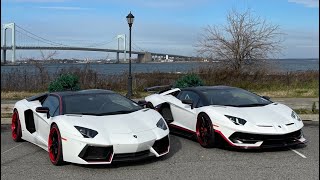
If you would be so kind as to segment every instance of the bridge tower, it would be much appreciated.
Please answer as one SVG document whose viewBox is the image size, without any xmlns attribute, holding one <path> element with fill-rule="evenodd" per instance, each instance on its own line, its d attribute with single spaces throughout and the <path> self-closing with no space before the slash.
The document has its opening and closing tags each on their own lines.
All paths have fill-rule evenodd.
<svg viewBox="0 0 320 180">
<path fill-rule="evenodd" d="M 6 63 L 6 31 L 7 29 L 11 29 L 12 35 L 12 39 L 11 37 L 12 43 L 12 63 L 14 63 L 16 59 L 16 44 L 15 27 L 15 23 L 7 23 L 9 24 L 4 24 L 3 26 L 4 30 L 3 37 L 3 56 L 2 56 L 4 64 Z"/>
<path fill-rule="evenodd" d="M 126 35 L 124 34 L 120 35 L 119 35 L 116 37 L 118 41 L 118 50 L 120 50 L 119 47 L 119 40 L 123 39 L 121 40 L 123 40 L 124 54 L 124 61 L 126 61 Z M 119 63 L 119 52 L 117 52 L 117 63 Z"/>
</svg>

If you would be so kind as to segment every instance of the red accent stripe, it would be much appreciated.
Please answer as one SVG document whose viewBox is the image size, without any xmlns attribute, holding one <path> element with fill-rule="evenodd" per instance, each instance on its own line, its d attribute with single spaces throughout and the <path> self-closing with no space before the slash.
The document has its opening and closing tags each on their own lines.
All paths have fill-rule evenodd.
<svg viewBox="0 0 320 180">
<path fill-rule="evenodd" d="M 67 139 L 62 137 L 61 138 L 61 139 L 67 141 Z"/>
<path fill-rule="evenodd" d="M 231 143 L 229 139 L 224 136 L 221 131 L 217 130 L 214 131 L 219 134 L 220 134 L 223 139 L 228 142 L 229 145 L 239 148 L 246 149 L 253 149 L 260 148 L 260 146 L 238 146 L 234 144 Z"/>
<path fill-rule="evenodd" d="M 170 127 L 182 130 L 183 131 L 185 131 L 191 133 L 197 133 L 193 131 L 179 126 L 173 124 L 169 124 Z"/>
<path fill-rule="evenodd" d="M 60 105 L 59 108 L 60 106 L 59 112 L 60 110 L 60 116 L 62 113 L 62 109 L 63 111 L 62 106 L 62 98 L 59 94 L 53 93 L 50 94 L 57 96 L 59 99 Z"/>
<path fill-rule="evenodd" d="M 220 134 L 223 139 L 227 142 L 228 142 L 228 144 L 232 146 L 237 146 L 233 144 L 232 144 L 228 138 L 223 135 L 221 131 L 217 130 L 213 130 L 217 133 Z"/>
<path fill-rule="evenodd" d="M 109 162 L 111 162 L 113 158 L 114 154 L 114 152 L 110 155 L 108 163 Z"/>
</svg>

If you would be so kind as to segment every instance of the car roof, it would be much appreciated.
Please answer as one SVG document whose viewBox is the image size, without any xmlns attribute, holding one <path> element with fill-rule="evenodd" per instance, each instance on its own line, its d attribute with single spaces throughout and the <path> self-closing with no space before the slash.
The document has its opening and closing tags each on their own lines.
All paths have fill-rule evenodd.
<svg viewBox="0 0 320 180">
<path fill-rule="evenodd" d="M 115 92 L 110 90 L 98 89 L 85 89 L 87 90 L 71 91 L 67 91 L 53 92 L 49 93 L 52 94 L 56 94 L 62 97 L 63 96 L 75 95 L 90 94 L 99 94 L 104 93 L 111 94 L 115 94 Z"/>
</svg>

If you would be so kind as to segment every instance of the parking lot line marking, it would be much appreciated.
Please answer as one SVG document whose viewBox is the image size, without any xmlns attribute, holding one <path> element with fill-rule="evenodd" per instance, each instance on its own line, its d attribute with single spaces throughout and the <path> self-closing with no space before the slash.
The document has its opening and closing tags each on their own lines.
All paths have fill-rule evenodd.
<svg viewBox="0 0 320 180">
<path fill-rule="evenodd" d="M 295 150 L 290 148 L 290 150 L 291 150 L 303 158 L 308 158 L 306 156 L 299 152 Z"/>
<path fill-rule="evenodd" d="M 8 152 L 13 149 L 23 144 L 24 143 L 20 143 L 20 144 L 9 149 L 1 153 L 1 155 L 7 152 Z"/>
</svg>

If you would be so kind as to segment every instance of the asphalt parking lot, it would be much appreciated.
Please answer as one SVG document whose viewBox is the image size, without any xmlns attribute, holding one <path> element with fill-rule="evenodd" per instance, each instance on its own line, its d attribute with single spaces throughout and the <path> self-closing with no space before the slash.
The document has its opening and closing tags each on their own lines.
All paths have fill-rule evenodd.
<svg viewBox="0 0 320 180">
<path fill-rule="evenodd" d="M 290 149 L 287 148 L 283 149 L 263 151 L 237 151 L 217 148 L 209 149 L 202 148 L 198 143 L 175 135 L 171 135 L 171 149 L 168 155 L 159 159 L 155 159 L 111 165 L 87 166 L 73 164 L 69 163 L 58 167 L 51 164 L 47 152 L 40 148 L 28 142 L 16 143 L 11 140 L 10 125 L 1 125 L 1 179 L 12 179 L 17 180 L 24 179 L 44 179 L 48 180 L 67 179 L 85 180 L 104 179 L 303 179 L 307 180 L 312 179 L 319 179 L 319 122 L 305 122 L 304 133 L 309 142 L 307 146 Z"/>
</svg>

